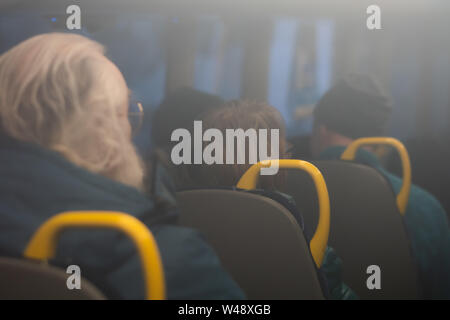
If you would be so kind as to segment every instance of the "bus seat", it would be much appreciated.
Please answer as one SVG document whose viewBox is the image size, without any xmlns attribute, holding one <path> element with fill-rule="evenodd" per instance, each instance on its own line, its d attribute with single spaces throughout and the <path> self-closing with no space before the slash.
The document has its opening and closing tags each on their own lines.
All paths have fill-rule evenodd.
<svg viewBox="0 0 450 320">
<path fill-rule="evenodd" d="M 314 261 L 307 242 L 298 223 L 290 212 L 284 206 L 270 198 L 256 194 L 236 190 L 210 189 L 206 190 L 192 190 L 177 192 L 177 198 L 180 210 L 180 224 L 199 229 L 216 251 L 224 266 L 241 287 L 250 299 L 324 299 L 324 294 L 320 285 Z"/>
<path fill-rule="evenodd" d="M 33 261 L 22 259 L 0 257 L 0 299 L 3 300 L 95 300 L 101 300 L 105 299 L 104 295 L 86 279 L 82 278 L 81 283 L 81 289 L 68 290 L 66 282 L 69 275 L 62 269 Z"/>
<path fill-rule="evenodd" d="M 377 147 L 385 147 L 389 146 L 394 148 L 399 154 L 402 165 L 402 185 L 396 197 L 397 199 L 397 205 L 401 214 L 404 215 L 406 211 L 409 199 L 409 196 L 411 188 L 411 165 L 408 151 L 400 140 L 390 137 L 366 137 L 364 138 L 360 138 L 355 140 L 349 144 L 344 152 L 341 156 L 341 160 L 353 161 L 359 148 L 370 145 L 374 145 Z"/>
<path fill-rule="evenodd" d="M 272 159 L 259 162 L 251 166 L 241 177 L 237 184 L 237 187 L 246 190 L 254 190 L 257 188 L 261 171 L 265 168 L 276 166 L 279 168 L 299 170 L 299 171 L 307 173 L 314 185 L 318 201 L 318 210 L 317 214 L 319 218 L 316 229 L 309 243 L 310 251 L 317 267 L 320 268 L 324 258 L 328 241 L 330 225 L 330 204 L 327 186 L 323 177 L 319 169 L 309 162 L 301 160 L 291 159 Z"/>
<path fill-rule="evenodd" d="M 331 207 L 331 222 L 330 235 L 328 245 L 334 248 L 343 261 L 344 268 L 343 280 L 363 299 L 419 299 L 418 276 L 415 263 L 410 251 L 410 244 L 396 200 L 395 195 L 389 182 L 377 171 L 369 166 L 347 161 L 312 161 L 322 173 L 325 179 L 329 191 Z M 317 214 L 318 208 L 316 192 L 311 180 L 305 173 L 295 170 L 289 170 L 287 176 L 287 190 L 282 190 L 293 197 L 299 209 L 303 214 L 306 226 L 314 227 L 317 223 Z M 381 270 L 381 290 L 368 290 L 367 281 L 370 275 L 366 269 L 371 265 L 378 265 Z"/>
<path fill-rule="evenodd" d="M 88 292 L 69 293 L 73 291 L 84 291 L 82 290 L 68 290 L 66 283 L 68 275 L 54 267 L 48 267 L 47 262 L 55 256 L 58 237 L 65 229 L 82 228 L 105 228 L 117 230 L 127 235 L 133 242 L 140 258 L 146 292 L 146 298 L 150 300 L 160 300 L 165 298 L 165 282 L 162 262 L 157 244 L 153 236 L 144 224 L 134 217 L 125 213 L 109 211 L 70 211 L 55 215 L 40 226 L 32 237 L 24 251 L 24 261 L 3 258 L 1 269 L 0 282 L 16 285 L 17 289 L 10 291 L 7 286 L 2 285 L 1 294 L 8 298 L 18 297 L 25 299 L 40 299 L 99 298 L 103 297 L 98 291 L 94 292 L 93 286 L 87 286 Z M 41 275 L 43 280 L 49 279 L 50 285 L 45 281 L 39 281 Z M 9 281 L 7 276 L 8 272 L 14 281 Z M 18 273 L 14 274 L 15 266 Z M 41 266 L 36 262 L 41 261 Z M 84 281 L 81 286 L 84 287 Z"/>
</svg>

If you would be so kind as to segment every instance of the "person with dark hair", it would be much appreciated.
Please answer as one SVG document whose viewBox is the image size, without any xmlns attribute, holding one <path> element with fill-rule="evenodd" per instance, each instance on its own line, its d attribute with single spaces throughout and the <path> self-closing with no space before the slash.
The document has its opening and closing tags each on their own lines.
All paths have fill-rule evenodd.
<svg viewBox="0 0 450 320">
<path fill-rule="evenodd" d="M 368 76 L 360 75 L 352 75 L 344 79 L 339 80 L 319 101 L 314 111 L 314 125 L 311 148 L 314 156 L 323 159 L 339 159 L 348 144 L 358 138 L 385 135 L 387 123 L 390 117 L 392 106 L 387 96 L 381 89 L 378 83 Z M 413 255 L 417 261 L 424 299 L 450 299 L 450 233 L 446 214 L 440 203 L 431 194 L 416 186 L 412 185 L 408 205 L 404 218 L 407 231 L 410 237 Z M 396 193 L 400 191 L 402 180 L 384 169 L 380 162 L 370 148 L 358 150 L 356 161 L 372 166 L 387 178 Z"/>
<path fill-rule="evenodd" d="M 188 87 L 184 87 L 176 90 L 168 95 L 163 101 L 153 115 L 152 124 L 152 139 L 156 147 L 161 148 L 170 148 L 173 144 L 171 141 L 171 135 L 174 130 L 180 128 L 185 128 L 192 132 L 194 121 L 199 119 L 199 115 L 211 109 L 221 105 L 226 102 L 218 96 L 208 94 Z"/>
<path fill-rule="evenodd" d="M 148 172 L 153 172 L 150 176 L 152 180 L 148 182 L 151 192 L 154 192 L 156 181 L 163 176 L 167 177 L 164 180 L 173 185 L 172 187 L 177 189 L 189 183 L 189 177 L 183 166 L 175 166 L 171 163 L 170 156 L 171 150 L 176 143 L 170 140 L 172 133 L 177 129 L 187 129 L 192 135 L 193 129 L 194 121 L 199 120 L 203 114 L 212 109 L 219 107 L 226 102 L 218 96 L 206 93 L 187 87 L 182 87 L 169 94 L 163 101 L 152 116 L 152 131 L 151 135 L 154 146 L 151 159 L 147 160 Z"/>
<path fill-rule="evenodd" d="M 204 130 L 212 129 L 219 130 L 225 137 L 227 130 L 242 130 L 246 132 L 250 130 L 267 130 L 267 150 L 272 150 L 272 130 L 278 130 L 279 134 L 278 143 L 278 159 L 285 159 L 290 158 L 286 151 L 285 128 L 284 120 L 278 110 L 266 103 L 253 101 L 231 101 L 218 108 L 213 108 L 200 116 Z M 236 156 L 236 149 L 243 146 L 235 145 L 233 154 L 235 158 L 233 164 L 179 165 L 178 174 L 183 176 L 175 179 L 181 183 L 177 187 L 182 189 L 197 188 L 212 188 L 235 187 L 241 177 L 251 166 L 249 153 L 253 151 L 257 156 L 256 162 L 263 161 L 260 148 L 261 142 L 251 145 L 250 138 L 246 138 L 245 145 L 245 163 L 238 163 Z M 326 278 L 325 292 L 333 299 L 342 300 L 357 299 L 356 295 L 342 280 L 342 262 L 333 249 L 328 247 L 325 255 L 320 274 Z M 292 197 L 279 191 L 284 190 L 285 178 L 285 171 L 281 170 L 273 175 L 262 175 L 259 180 L 258 190 L 251 191 L 256 192 L 280 202 L 290 210 L 302 229 L 307 229 L 304 225 L 302 215 L 298 210 Z M 222 155 L 224 159 L 230 150 L 224 143 Z M 308 236 L 307 230 L 304 235 Z"/>
<path fill-rule="evenodd" d="M 227 129 L 242 129 L 245 131 L 249 129 L 256 130 L 257 133 L 259 129 L 268 130 L 267 141 L 267 150 L 271 150 L 271 130 L 275 129 L 279 131 L 278 159 L 287 158 L 284 121 L 278 110 L 271 106 L 265 103 L 249 101 L 232 101 L 219 108 L 212 109 L 202 115 L 203 130 L 214 129 L 220 130 L 225 138 Z M 218 164 L 195 166 L 186 166 L 191 183 L 198 186 L 209 187 L 232 186 L 236 185 L 241 176 L 253 165 L 249 163 L 249 147 L 255 147 L 257 157 L 257 161 L 266 160 L 261 158 L 261 151 L 258 144 L 250 146 L 250 140 L 246 141 L 245 156 L 246 160 L 244 164 L 237 164 L 236 153 L 235 154 L 234 164 Z M 263 189 L 274 190 L 278 189 L 284 182 L 283 172 L 273 175 L 262 175 L 260 184 Z M 224 148 L 223 157 L 226 159 L 227 149 L 224 143 Z"/>
</svg>

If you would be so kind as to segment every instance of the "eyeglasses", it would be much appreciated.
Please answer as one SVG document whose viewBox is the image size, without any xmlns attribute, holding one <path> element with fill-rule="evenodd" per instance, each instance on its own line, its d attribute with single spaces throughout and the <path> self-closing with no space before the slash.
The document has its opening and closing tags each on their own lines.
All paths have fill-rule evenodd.
<svg viewBox="0 0 450 320">
<path fill-rule="evenodd" d="M 144 110 L 141 102 L 132 101 L 130 104 L 128 114 L 129 121 L 132 129 L 132 135 L 135 136 L 140 130 L 142 126 L 144 118 Z"/>
</svg>

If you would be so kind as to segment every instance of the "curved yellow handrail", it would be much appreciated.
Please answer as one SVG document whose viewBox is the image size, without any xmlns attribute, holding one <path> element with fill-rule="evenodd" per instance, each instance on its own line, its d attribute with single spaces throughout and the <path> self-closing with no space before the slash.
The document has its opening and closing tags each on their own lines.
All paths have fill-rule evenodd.
<svg viewBox="0 0 450 320">
<path fill-rule="evenodd" d="M 374 144 L 379 145 L 389 145 L 395 148 L 399 154 L 401 159 L 402 164 L 403 176 L 403 181 L 401 189 L 397 196 L 397 205 L 401 214 L 404 215 L 407 207 L 411 186 L 411 166 L 409 156 L 407 151 L 404 145 L 398 140 L 394 138 L 388 137 L 371 137 L 369 138 L 361 138 L 354 141 L 350 144 L 344 152 L 341 157 L 342 160 L 354 160 L 357 151 L 361 146 Z"/>
<path fill-rule="evenodd" d="M 160 300 L 165 299 L 165 286 L 163 268 L 159 251 L 156 241 L 151 233 L 144 224 L 134 217 L 124 213 L 108 211 L 72 211 L 59 214 L 51 218 L 42 225 L 33 236 L 23 255 L 28 258 L 42 260 L 47 260 L 55 256 L 57 238 L 64 229 L 71 228 L 77 228 L 96 227 L 117 229 L 131 238 L 137 248 L 141 261 L 142 271 L 144 275 L 147 299 L 152 300 Z"/>
<path fill-rule="evenodd" d="M 319 221 L 313 237 L 310 242 L 310 247 L 311 253 L 318 268 L 321 266 L 325 253 L 329 236 L 330 224 L 330 205 L 329 196 L 325 181 L 319 169 L 312 164 L 308 162 L 300 160 L 284 159 L 279 160 L 268 160 L 257 163 L 248 169 L 240 179 L 237 185 L 238 188 L 249 190 L 255 189 L 258 182 L 260 170 L 262 168 L 271 166 L 271 161 L 278 161 L 279 168 L 291 168 L 306 171 L 312 178 L 317 191 L 319 204 Z"/>
</svg>

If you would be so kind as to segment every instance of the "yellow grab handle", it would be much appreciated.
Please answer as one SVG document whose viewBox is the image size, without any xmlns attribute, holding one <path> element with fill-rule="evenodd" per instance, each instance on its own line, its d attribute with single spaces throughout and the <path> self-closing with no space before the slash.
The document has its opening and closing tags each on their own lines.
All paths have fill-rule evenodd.
<svg viewBox="0 0 450 320">
<path fill-rule="evenodd" d="M 142 269 L 144 276 L 146 291 L 146 297 L 150 300 L 160 300 L 165 299 L 165 286 L 163 268 L 159 251 L 156 241 L 151 233 L 144 224 L 134 217 L 125 213 L 108 211 L 71 211 L 56 215 L 44 223 L 33 236 L 23 255 L 28 258 L 42 260 L 47 260 L 51 258 L 55 255 L 57 238 L 64 229 L 73 228 L 96 227 L 117 229 L 130 237 L 136 246 L 140 257 Z"/>
<path fill-rule="evenodd" d="M 407 151 L 404 145 L 398 140 L 394 138 L 388 137 L 372 137 L 368 138 L 361 138 L 354 141 L 350 144 L 344 152 L 341 157 L 342 160 L 354 160 L 356 155 L 357 150 L 362 146 L 367 145 L 389 145 L 395 148 L 399 154 L 401 159 L 402 164 L 403 176 L 403 181 L 401 189 L 397 196 L 397 205 L 401 214 L 404 215 L 406 211 L 407 206 L 411 187 L 411 166 L 409 156 Z"/>
<path fill-rule="evenodd" d="M 317 267 L 320 268 L 325 254 L 329 235 L 330 225 L 330 205 L 329 196 L 325 181 L 319 169 L 312 164 L 308 162 L 300 160 L 284 159 L 279 160 L 268 160 L 257 163 L 248 169 L 240 179 L 236 187 L 247 190 L 255 189 L 257 185 L 261 168 L 270 167 L 272 161 L 278 161 L 279 168 L 297 169 L 305 171 L 310 175 L 313 180 L 317 191 L 319 204 L 319 221 L 314 235 L 309 244 L 311 252 Z"/>
</svg>

